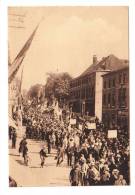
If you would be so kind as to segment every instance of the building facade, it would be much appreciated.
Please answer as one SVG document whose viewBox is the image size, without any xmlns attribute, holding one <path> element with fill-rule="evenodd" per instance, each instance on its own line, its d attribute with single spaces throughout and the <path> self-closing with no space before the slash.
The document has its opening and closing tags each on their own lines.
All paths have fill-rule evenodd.
<svg viewBox="0 0 135 195">
<path fill-rule="evenodd" d="M 117 128 L 124 129 L 128 129 L 129 125 L 129 68 L 127 65 L 127 67 L 120 69 L 116 71 L 113 71 L 105 75 L 103 75 L 103 115 L 102 119 L 106 127 L 112 129 Z"/>
<path fill-rule="evenodd" d="M 70 96 L 71 100 L 70 101 L 70 106 L 72 107 L 72 111 L 77 113 L 81 113 L 82 115 L 95 116 L 97 116 L 101 121 L 102 115 L 102 75 L 107 73 L 105 72 L 107 71 L 95 71 L 93 72 L 87 76 L 79 78 L 79 79 L 72 80 L 72 81 L 70 84 Z"/>
<path fill-rule="evenodd" d="M 19 103 L 18 101 L 19 101 L 18 97 L 19 99 L 19 94 L 20 80 L 17 78 L 16 78 L 9 84 L 8 93 L 8 97 L 9 95 L 8 102 L 9 103 L 8 110 L 9 108 L 9 112 L 12 116 L 13 111 L 14 113 L 18 107 Z"/>
<path fill-rule="evenodd" d="M 125 65 L 127 62 L 118 58 L 113 55 L 110 55 L 106 57 L 102 58 L 102 60 L 98 61 L 96 56 L 94 54 L 93 59 L 93 64 L 85 71 L 78 77 L 71 80 L 70 85 L 70 98 L 69 105 L 72 109 L 73 112 L 88 116 L 95 116 L 99 118 L 99 120 L 102 120 L 102 116 L 103 112 L 102 110 L 103 106 L 102 98 L 103 100 L 103 78 L 105 78 L 105 75 L 114 71 L 116 71 Z"/>
</svg>

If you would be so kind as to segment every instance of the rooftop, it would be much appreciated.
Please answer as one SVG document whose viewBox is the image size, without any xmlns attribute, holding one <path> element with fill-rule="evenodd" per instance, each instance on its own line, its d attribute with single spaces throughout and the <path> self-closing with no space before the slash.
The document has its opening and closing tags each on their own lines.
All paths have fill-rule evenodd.
<svg viewBox="0 0 135 195">
<path fill-rule="evenodd" d="M 92 73 L 98 71 L 114 71 L 127 67 L 129 67 L 129 61 L 125 59 L 120 59 L 115 56 L 112 54 L 106 57 L 103 57 L 102 60 L 98 61 L 97 62 L 92 64 L 79 76 L 75 78 L 75 79 L 79 78 L 78 79 L 82 77 L 87 76 Z"/>
</svg>

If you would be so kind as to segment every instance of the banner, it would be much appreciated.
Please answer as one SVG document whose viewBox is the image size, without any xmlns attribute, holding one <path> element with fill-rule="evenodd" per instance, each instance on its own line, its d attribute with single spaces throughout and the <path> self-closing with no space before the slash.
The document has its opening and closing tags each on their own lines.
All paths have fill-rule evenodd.
<svg viewBox="0 0 135 195">
<path fill-rule="evenodd" d="M 79 125 L 79 130 L 82 130 L 82 126 L 83 127 L 80 123 Z"/>
<path fill-rule="evenodd" d="M 18 129 L 17 123 L 12 117 L 9 113 L 8 116 L 8 125 L 16 129 Z"/>
<path fill-rule="evenodd" d="M 70 122 L 70 124 L 73 125 L 77 124 L 76 123 L 76 119 L 72 119 L 71 117 Z"/>
<path fill-rule="evenodd" d="M 91 123 L 87 122 L 86 125 L 88 129 L 94 129 L 95 131 L 96 127 L 96 123 Z"/>
<path fill-rule="evenodd" d="M 108 130 L 108 138 L 117 138 L 117 130 Z"/>
<path fill-rule="evenodd" d="M 31 44 L 35 34 L 39 25 L 37 25 L 37 26 L 27 41 L 21 50 L 18 54 L 13 62 L 9 67 L 9 75 L 8 80 L 10 84 L 11 82 L 14 78 L 18 71 L 24 59 L 29 48 Z"/>
</svg>

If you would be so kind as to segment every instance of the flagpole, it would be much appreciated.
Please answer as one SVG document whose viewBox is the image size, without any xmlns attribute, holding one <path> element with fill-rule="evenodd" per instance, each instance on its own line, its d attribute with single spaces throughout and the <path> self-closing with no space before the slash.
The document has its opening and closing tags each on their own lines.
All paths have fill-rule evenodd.
<svg viewBox="0 0 135 195">
<path fill-rule="evenodd" d="M 23 74 L 24 66 L 23 64 L 21 75 L 21 77 L 19 89 L 18 103 L 18 107 L 19 109 L 18 108 L 19 113 L 20 117 L 19 115 L 20 121 L 20 125 L 22 128 L 22 86 Z"/>
<path fill-rule="evenodd" d="M 34 30 L 27 41 L 26 42 L 16 57 L 11 65 L 11 67 L 9 69 L 9 79 L 8 77 L 9 83 L 11 83 L 18 71 L 24 59 L 29 48 L 30 47 L 36 32 L 38 28 L 40 23 L 39 23 Z"/>
</svg>

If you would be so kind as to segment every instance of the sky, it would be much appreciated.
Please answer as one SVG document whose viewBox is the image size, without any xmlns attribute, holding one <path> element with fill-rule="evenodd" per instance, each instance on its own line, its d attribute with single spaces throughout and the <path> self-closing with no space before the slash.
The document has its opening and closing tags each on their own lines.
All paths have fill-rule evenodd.
<svg viewBox="0 0 135 195">
<path fill-rule="evenodd" d="M 97 55 L 98 60 L 99 60 L 108 55 L 113 54 L 119 58 L 124 59 L 128 59 L 128 7 L 120 6 L 98 6 L 100 7 L 91 6 L 81 7 L 83 6 L 75 7 L 74 6 L 68 7 L 59 7 L 56 6 L 52 7 L 9 7 L 8 11 L 9 17 L 9 22 L 8 40 L 10 59 L 12 62 L 31 34 L 38 23 L 41 22 L 30 47 L 19 71 L 17 76 L 20 77 L 22 68 L 24 65 L 22 88 L 29 89 L 31 85 L 39 83 L 44 85 L 47 77 L 46 72 L 68 72 L 73 77 L 79 76 L 85 69 L 92 64 L 92 59 L 93 55 Z M 15 22 L 19 18 L 12 15 L 15 14 L 24 14 L 23 22 Z M 10 28 L 13 26 L 22 26 L 25 28 Z"/>
</svg>

